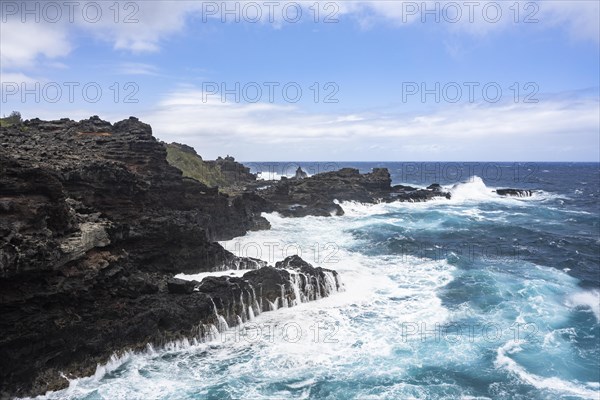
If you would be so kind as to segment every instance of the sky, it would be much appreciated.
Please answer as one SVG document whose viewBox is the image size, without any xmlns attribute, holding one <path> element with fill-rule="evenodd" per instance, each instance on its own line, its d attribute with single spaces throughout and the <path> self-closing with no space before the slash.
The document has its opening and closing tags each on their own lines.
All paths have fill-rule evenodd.
<svg viewBox="0 0 600 400">
<path fill-rule="evenodd" d="M 150 124 L 157 139 L 191 144 L 206 160 L 229 154 L 242 161 L 600 161 L 600 1 L 578 1 L 152 1 L 1 1 L 0 33 L 0 115 L 19 110 L 24 118 L 83 120 L 95 114 L 114 123 L 133 115 Z"/>
</svg>

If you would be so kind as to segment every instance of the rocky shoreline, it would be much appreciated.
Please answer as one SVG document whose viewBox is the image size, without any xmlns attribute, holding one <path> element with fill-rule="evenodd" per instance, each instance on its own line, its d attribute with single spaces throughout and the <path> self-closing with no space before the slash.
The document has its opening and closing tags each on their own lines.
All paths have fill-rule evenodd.
<svg viewBox="0 0 600 400">
<path fill-rule="evenodd" d="M 378 168 L 367 174 L 348 169 L 275 182 L 258 182 L 246 168 L 229 157 L 212 162 L 210 171 L 217 171 L 216 177 L 232 184 L 228 193 L 187 176 L 167 162 L 167 147 L 153 137 L 150 126 L 132 118 L 113 124 L 94 117 L 81 121 L 43 121 L 36 119 L 0 129 L 0 354 L 0 398 L 41 394 L 68 386 L 67 378 L 93 374 L 97 365 L 108 361 L 112 354 L 145 349 L 148 344 L 159 346 L 180 339 L 205 340 L 219 331 L 246 321 L 259 313 L 325 297 L 343 288 L 336 271 L 315 268 L 295 255 L 271 267 L 261 260 L 237 257 L 217 244 L 254 230 L 270 229 L 261 212 L 277 212 L 287 217 L 344 215 L 339 202 L 349 200 L 363 202 L 420 201 L 451 197 L 437 184 L 424 189 L 392 185 L 388 170 Z M 253 269 L 241 277 L 210 277 L 198 282 L 174 279 L 177 273 L 211 272 L 229 269 Z M 526 196 L 532 193 L 515 189 L 500 189 L 498 195 Z M 190 153 L 190 148 L 176 148 Z"/>
</svg>

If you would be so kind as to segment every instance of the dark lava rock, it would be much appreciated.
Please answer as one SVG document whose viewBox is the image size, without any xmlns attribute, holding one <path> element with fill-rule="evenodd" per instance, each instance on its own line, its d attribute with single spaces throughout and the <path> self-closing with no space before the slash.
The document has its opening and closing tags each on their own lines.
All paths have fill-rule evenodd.
<svg viewBox="0 0 600 400">
<path fill-rule="evenodd" d="M 417 202 L 422 202 L 431 200 L 435 198 L 442 198 L 450 199 L 451 197 L 450 192 L 444 192 L 440 184 L 434 183 L 429 186 L 425 189 L 420 189 L 408 186 L 397 185 L 392 188 L 391 196 L 385 201 Z"/>
<path fill-rule="evenodd" d="M 386 168 L 374 168 L 371 173 L 361 174 L 357 169 L 345 168 L 338 171 L 323 173 L 300 179 L 283 179 L 279 181 L 271 181 L 267 187 L 255 192 L 267 202 L 262 211 L 267 212 L 275 211 L 285 217 L 327 216 L 340 216 L 344 214 L 343 207 L 337 203 L 345 201 L 356 201 L 364 203 L 393 202 L 397 201 L 420 202 L 430 200 L 437 197 L 450 198 L 450 194 L 444 191 L 439 184 L 430 185 L 427 189 L 418 189 L 413 187 L 401 185 L 391 186 L 391 178 L 389 172 Z"/>
<path fill-rule="evenodd" d="M 391 180 L 387 169 L 375 169 L 370 173 L 361 175 L 357 169 L 345 168 L 337 171 L 318 174 L 302 179 L 286 179 L 274 183 L 258 193 L 270 204 L 269 209 L 288 217 L 301 217 L 310 215 L 321 216 L 343 215 L 343 210 L 335 201 L 356 201 L 370 203 L 376 202 L 389 195 Z"/>
<path fill-rule="evenodd" d="M 194 281 L 188 281 L 176 278 L 172 278 L 167 281 L 168 292 L 174 294 L 189 294 L 193 292 L 196 284 Z"/>
<path fill-rule="evenodd" d="M 0 398 L 40 394 L 65 387 L 69 382 L 62 376 L 79 377 L 93 374 L 97 364 L 107 362 L 112 354 L 128 350 L 144 350 L 148 343 L 159 345 L 186 337 L 202 337 L 210 331 L 207 326 L 216 322 L 212 294 L 205 290 L 195 292 L 195 284 L 172 279 L 175 273 L 191 273 L 240 268 L 261 268 L 266 264 L 258 260 L 237 257 L 215 242 L 245 234 L 248 230 L 268 228 L 268 222 L 258 214 L 271 205 L 265 199 L 251 194 L 232 198 L 191 179 L 183 179 L 180 171 L 166 163 L 166 148 L 153 137 L 150 126 L 132 118 L 113 124 L 93 117 L 77 122 L 66 119 L 55 121 L 28 120 L 18 125 L 0 128 L 0 360 Z M 238 299 L 235 289 L 219 295 L 231 303 Z M 256 274 L 253 284 L 257 287 L 268 272 Z M 223 159 L 223 166 L 232 165 L 233 160 Z"/>
<path fill-rule="evenodd" d="M 294 177 L 290 178 L 293 179 L 298 180 L 303 179 L 308 177 L 308 175 L 307 173 L 303 171 L 301 167 L 298 167 L 298 168 L 295 173 Z"/>
<path fill-rule="evenodd" d="M 529 197 L 533 195 L 534 191 L 530 190 L 520 189 L 514 189 L 509 188 L 505 189 L 497 189 L 496 192 L 498 195 L 505 196 L 525 197 Z"/>
</svg>

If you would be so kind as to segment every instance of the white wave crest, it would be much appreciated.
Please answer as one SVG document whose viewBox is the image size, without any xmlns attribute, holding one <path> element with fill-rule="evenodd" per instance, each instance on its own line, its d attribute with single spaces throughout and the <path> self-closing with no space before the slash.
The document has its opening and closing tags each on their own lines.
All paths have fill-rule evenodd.
<svg viewBox="0 0 600 400">
<path fill-rule="evenodd" d="M 295 176 L 295 171 L 291 171 L 286 173 L 287 174 L 281 174 L 277 172 L 271 171 L 264 171 L 262 172 L 258 172 L 257 175 L 257 180 L 270 181 L 279 181 L 284 176 L 288 178 L 291 178 Z M 312 175 L 305 171 L 303 171 L 307 173 L 307 177 L 311 177 Z"/>
<path fill-rule="evenodd" d="M 596 290 L 589 291 L 582 291 L 574 294 L 570 296 L 566 304 L 571 307 L 576 307 L 580 306 L 589 308 L 593 312 L 595 316 L 597 321 L 600 322 L 600 291 Z"/>
<path fill-rule="evenodd" d="M 552 391 L 562 393 L 566 393 L 588 399 L 599 399 L 600 392 L 594 388 L 594 383 L 586 384 L 569 382 L 555 377 L 543 377 L 529 372 L 522 366 L 521 366 L 508 355 L 520 352 L 522 349 L 517 341 L 510 341 L 501 346 L 497 351 L 497 356 L 494 363 L 496 368 L 504 369 L 516 376 L 522 381 L 539 389 Z"/>
<path fill-rule="evenodd" d="M 481 178 L 477 176 L 473 176 L 468 181 L 454 185 L 450 190 L 453 201 L 478 200 L 487 200 L 497 198 L 497 194 L 495 193 L 494 189 L 487 187 Z"/>
</svg>

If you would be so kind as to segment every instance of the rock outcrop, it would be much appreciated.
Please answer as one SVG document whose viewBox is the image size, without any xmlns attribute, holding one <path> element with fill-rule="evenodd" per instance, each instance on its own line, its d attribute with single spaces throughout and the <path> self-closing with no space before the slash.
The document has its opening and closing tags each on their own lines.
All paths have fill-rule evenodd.
<svg viewBox="0 0 600 400">
<path fill-rule="evenodd" d="M 335 292 L 343 290 L 343 286 L 336 271 L 314 267 L 297 256 L 291 256 L 273 266 L 247 272 L 240 278 L 226 276 L 205 278 L 200 282 L 193 282 L 196 291 L 207 294 L 214 303 L 214 314 L 216 320 L 221 322 L 215 325 L 220 331 L 224 328 L 234 326 L 250 320 L 260 313 L 293 306 L 302 303 L 317 300 L 328 296 Z"/>
<path fill-rule="evenodd" d="M 251 173 L 249 168 L 240 163 L 236 162 L 234 157 L 228 155 L 225 158 L 219 157 L 214 161 L 206 161 L 211 165 L 215 165 L 225 177 L 229 185 L 232 186 L 241 185 L 253 182 L 257 179 L 256 175 Z"/>
<path fill-rule="evenodd" d="M 308 174 L 304 171 L 303 171 L 301 167 L 298 167 L 296 171 L 294 176 L 291 178 L 289 179 L 295 180 L 293 179 L 297 180 L 304 179 L 308 177 Z"/>
<path fill-rule="evenodd" d="M 300 179 L 285 179 L 269 182 L 268 187 L 256 193 L 267 201 L 262 211 L 275 211 L 286 217 L 323 216 L 344 215 L 344 210 L 337 202 L 350 201 L 355 201 L 367 203 L 402 201 L 426 201 L 438 197 L 450 198 L 449 193 L 444 192 L 440 185 L 435 184 L 425 189 L 420 189 L 399 185 L 391 187 L 391 178 L 389 172 L 386 168 L 375 168 L 371 173 L 361 174 L 357 169 L 345 168 L 337 171 L 318 174 Z"/>
<path fill-rule="evenodd" d="M 241 194 L 245 189 L 247 185 L 256 182 L 256 175 L 252 174 L 249 168 L 240 163 L 236 162 L 234 158 L 229 156 L 212 161 L 203 160 L 201 156 L 196 153 L 195 149 L 187 145 L 178 143 L 173 143 L 169 144 L 165 144 L 167 151 L 167 159 L 170 164 L 182 171 L 183 176 L 195 179 L 211 188 L 218 187 L 221 192 L 233 195 Z"/>
</svg>

